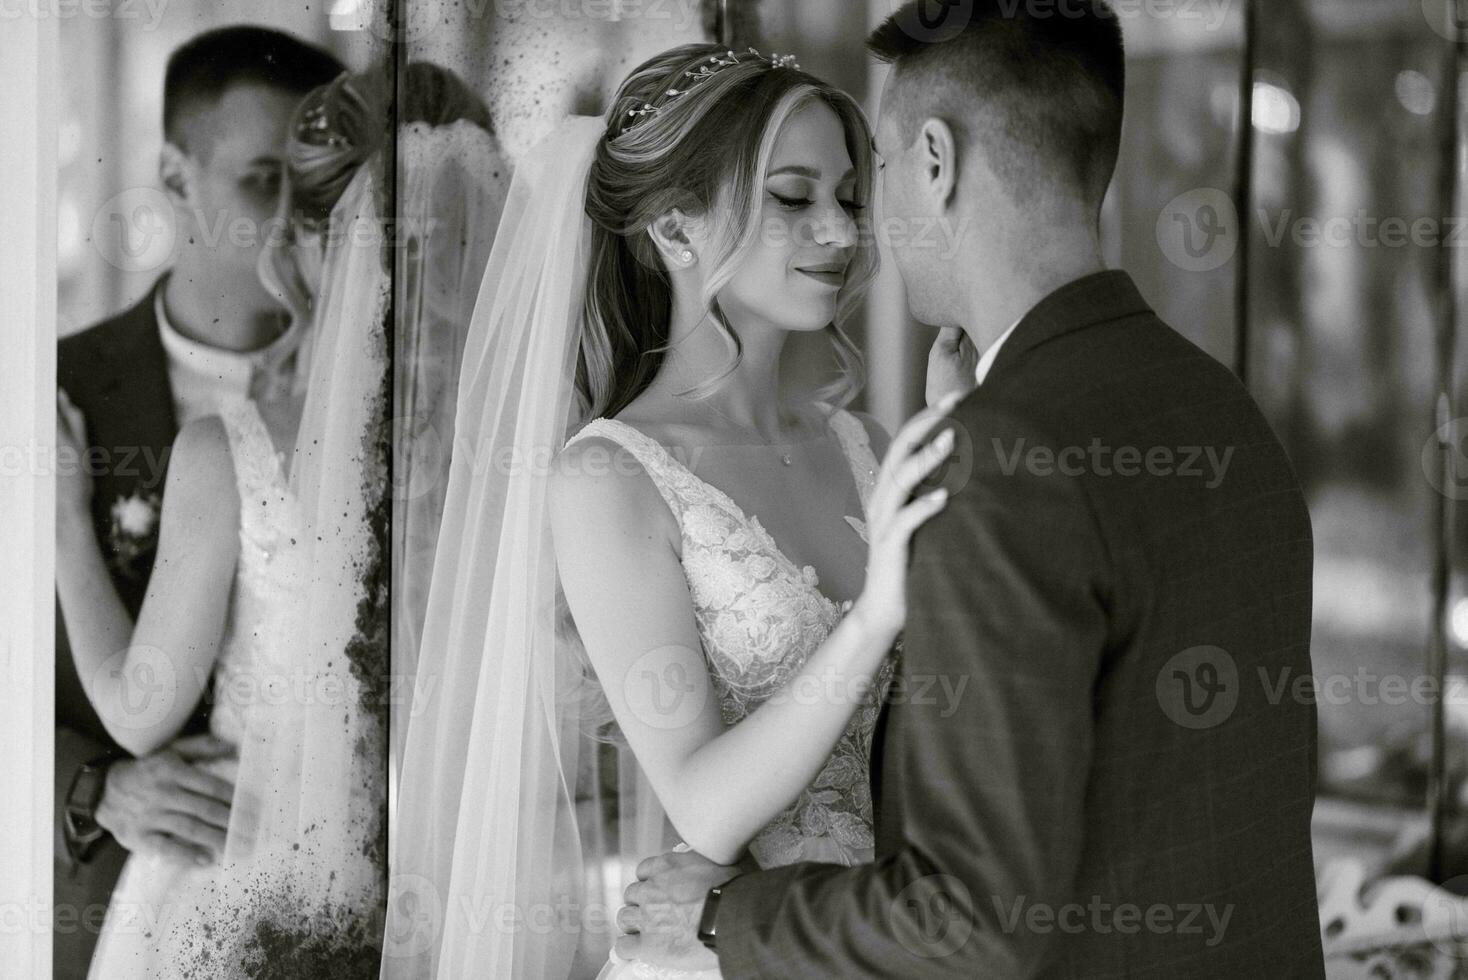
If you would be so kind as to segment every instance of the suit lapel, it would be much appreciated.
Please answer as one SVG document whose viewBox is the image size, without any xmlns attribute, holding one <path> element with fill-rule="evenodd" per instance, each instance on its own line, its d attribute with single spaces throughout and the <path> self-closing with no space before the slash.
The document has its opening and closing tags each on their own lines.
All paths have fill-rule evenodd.
<svg viewBox="0 0 1468 980">
<path fill-rule="evenodd" d="M 138 456 L 133 466 L 120 466 L 121 472 L 112 474 L 113 490 L 126 496 L 134 491 L 162 493 L 167 454 L 177 433 L 173 396 L 155 312 L 156 293 L 162 288 L 162 282 L 120 320 L 113 342 L 104 350 L 97 382 L 105 412 L 102 417 L 89 420 L 95 428 L 90 442 L 119 453 L 113 459 L 121 465 L 120 455 L 131 452 Z"/>
</svg>

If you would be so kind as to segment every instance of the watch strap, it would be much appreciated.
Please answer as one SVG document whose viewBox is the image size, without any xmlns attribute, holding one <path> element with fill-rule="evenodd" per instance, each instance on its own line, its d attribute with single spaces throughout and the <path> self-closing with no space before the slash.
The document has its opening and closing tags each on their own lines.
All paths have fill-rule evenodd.
<svg viewBox="0 0 1468 980">
<path fill-rule="evenodd" d="M 106 835 L 106 831 L 96 822 L 95 813 L 104 791 L 107 768 L 120 757 L 113 752 L 82 763 L 75 772 L 67 792 L 63 817 L 64 836 L 68 852 L 74 861 L 85 862 L 94 851 L 96 846 Z"/>
<path fill-rule="evenodd" d="M 710 950 L 717 951 L 717 916 L 723 890 L 728 882 L 711 888 L 706 894 L 700 919 L 697 936 L 700 941 Z"/>
</svg>

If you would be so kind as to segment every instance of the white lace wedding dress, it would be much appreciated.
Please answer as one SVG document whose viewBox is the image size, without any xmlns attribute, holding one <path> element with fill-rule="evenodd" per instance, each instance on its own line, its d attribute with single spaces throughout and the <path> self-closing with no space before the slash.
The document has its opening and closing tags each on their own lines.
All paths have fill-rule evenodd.
<svg viewBox="0 0 1468 980">
<path fill-rule="evenodd" d="M 725 725 L 735 725 L 786 686 L 839 621 L 845 609 L 823 593 L 814 567 L 799 568 L 781 550 L 756 517 L 748 516 L 727 494 L 699 478 L 656 441 L 629 425 L 608 418 L 591 422 L 569 442 L 602 436 L 630 452 L 651 477 L 681 527 L 683 565 L 694 605 L 696 621 Z M 852 865 L 871 861 L 875 849 L 869 770 L 874 727 L 895 666 L 890 657 L 820 773 L 798 799 L 764 828 L 749 845 L 750 854 L 766 869 L 805 861 Z M 862 423 L 848 412 L 835 411 L 828 421 L 853 471 L 864 514 L 879 468 Z M 715 980 L 718 971 L 688 972 L 617 960 L 615 955 L 598 980 Z M 848 516 L 847 521 L 865 539 L 865 522 Z"/>
<path fill-rule="evenodd" d="M 144 854 L 131 855 L 114 892 L 89 973 L 90 980 L 143 980 L 305 975 L 319 963 L 333 961 L 341 968 L 374 953 L 358 930 L 363 911 L 373 908 L 380 872 L 362 852 L 360 823 L 349 818 L 357 808 L 342 802 L 342 820 L 299 828 L 296 800 L 283 804 L 271 778 L 292 779 L 290 755 L 308 754 L 278 727 L 282 716 L 270 691 L 289 697 L 275 685 L 291 677 L 300 653 L 300 621 L 307 577 L 302 517 L 267 429 L 253 401 L 241 400 L 220 411 L 230 445 L 240 501 L 240 551 L 220 653 L 213 668 L 210 732 L 240 747 L 238 775 L 230 762 L 205 764 L 236 783 L 223 861 L 203 868 Z"/>
</svg>

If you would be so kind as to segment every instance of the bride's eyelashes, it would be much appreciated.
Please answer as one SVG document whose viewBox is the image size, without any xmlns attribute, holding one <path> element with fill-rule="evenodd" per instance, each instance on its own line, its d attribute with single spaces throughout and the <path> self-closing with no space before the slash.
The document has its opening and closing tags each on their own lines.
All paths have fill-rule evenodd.
<svg viewBox="0 0 1468 980">
<path fill-rule="evenodd" d="M 787 197 L 770 190 L 771 196 L 785 209 L 793 211 L 803 210 L 814 205 L 814 200 L 809 198 L 795 198 Z M 859 214 L 867 209 L 867 205 L 854 201 L 847 201 L 843 200 L 838 202 L 843 208 L 850 212 Z"/>
</svg>

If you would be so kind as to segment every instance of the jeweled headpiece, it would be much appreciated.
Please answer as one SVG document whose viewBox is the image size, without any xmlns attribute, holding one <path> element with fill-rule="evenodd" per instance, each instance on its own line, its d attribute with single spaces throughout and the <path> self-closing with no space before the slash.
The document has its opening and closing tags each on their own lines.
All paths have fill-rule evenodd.
<svg viewBox="0 0 1468 980">
<path fill-rule="evenodd" d="M 325 135 L 327 145 L 339 149 L 350 147 L 350 141 L 344 136 L 329 132 L 330 128 L 326 104 L 318 103 L 303 113 L 298 125 L 298 137 L 305 138 L 310 134 Z"/>
<path fill-rule="evenodd" d="M 661 105 L 645 101 L 641 106 L 628 111 L 628 117 L 639 118 L 658 114 L 675 100 L 689 93 L 724 69 L 742 63 L 748 63 L 751 58 L 765 62 L 773 68 L 782 68 L 802 70 L 794 55 L 781 55 L 773 52 L 767 57 L 751 46 L 742 62 L 740 54 L 730 50 L 723 55 L 713 55 L 699 64 L 696 68 L 684 72 L 684 76 L 693 80 L 682 89 L 670 88 Z"/>
</svg>

